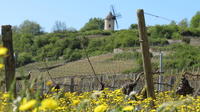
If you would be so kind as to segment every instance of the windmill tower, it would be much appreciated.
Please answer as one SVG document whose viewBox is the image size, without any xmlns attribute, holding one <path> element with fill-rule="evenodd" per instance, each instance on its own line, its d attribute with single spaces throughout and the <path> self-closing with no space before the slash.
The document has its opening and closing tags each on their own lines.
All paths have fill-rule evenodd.
<svg viewBox="0 0 200 112">
<path fill-rule="evenodd" d="M 105 19 L 104 22 L 104 30 L 112 30 L 113 32 L 114 28 L 115 23 L 114 25 L 115 17 L 116 16 L 113 16 L 112 12 L 109 12 L 109 13 Z"/>
<path fill-rule="evenodd" d="M 111 10 L 107 16 L 104 21 L 104 30 L 110 30 L 114 31 L 115 25 L 115 21 L 116 23 L 117 29 L 118 27 L 117 17 L 118 17 L 122 16 L 118 14 L 117 16 L 116 14 L 113 6 L 111 4 Z"/>
</svg>

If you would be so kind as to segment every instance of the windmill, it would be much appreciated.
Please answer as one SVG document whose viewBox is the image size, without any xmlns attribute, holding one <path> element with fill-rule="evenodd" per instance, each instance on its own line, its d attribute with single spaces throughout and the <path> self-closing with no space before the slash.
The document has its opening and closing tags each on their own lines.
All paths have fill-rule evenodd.
<svg viewBox="0 0 200 112">
<path fill-rule="evenodd" d="M 118 25 L 119 27 L 117 19 L 118 18 L 122 16 L 120 14 L 116 14 L 116 12 L 113 5 L 111 5 L 111 10 L 107 16 L 104 21 L 104 30 L 114 30 L 115 26 L 116 23 L 116 27 L 118 30 Z"/>
</svg>

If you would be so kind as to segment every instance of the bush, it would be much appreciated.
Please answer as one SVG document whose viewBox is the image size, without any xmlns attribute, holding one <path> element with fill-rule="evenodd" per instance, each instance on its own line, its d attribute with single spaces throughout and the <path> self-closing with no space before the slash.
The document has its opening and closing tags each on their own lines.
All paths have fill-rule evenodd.
<svg viewBox="0 0 200 112">
<path fill-rule="evenodd" d="M 179 28 L 177 25 L 155 25 L 157 26 L 153 26 L 148 28 L 148 32 L 150 33 L 150 37 L 153 38 L 165 38 L 170 39 L 174 36 L 172 36 L 174 32 L 178 32 Z"/>
<path fill-rule="evenodd" d="M 200 64 L 200 54 L 199 47 L 195 47 L 187 44 L 178 44 L 171 46 L 172 51 L 171 49 L 170 53 L 171 52 L 167 57 L 165 57 L 164 65 L 165 63 L 165 68 L 168 69 L 168 68 L 175 69 L 179 69 L 190 68 L 196 66 Z"/>
<path fill-rule="evenodd" d="M 181 39 L 182 36 L 177 32 L 173 32 L 172 35 L 172 39 Z"/>
<path fill-rule="evenodd" d="M 83 55 L 82 51 L 78 50 L 73 50 L 68 48 L 64 50 L 64 56 L 63 56 L 65 60 L 71 61 L 75 61 L 80 59 L 84 56 Z"/>
<path fill-rule="evenodd" d="M 79 51 L 75 51 L 70 55 L 69 60 L 70 61 L 74 61 L 78 60 L 82 58 L 82 53 Z"/>
<path fill-rule="evenodd" d="M 200 36 L 200 29 L 198 28 L 184 28 L 186 29 L 182 29 L 180 32 L 181 35 L 184 36 Z"/>
<path fill-rule="evenodd" d="M 65 49 L 64 49 L 63 53 L 64 59 L 69 59 L 73 51 L 71 50 L 73 49 L 67 48 Z"/>
<path fill-rule="evenodd" d="M 169 44 L 166 38 L 150 38 L 150 44 L 154 46 L 158 46 L 159 44 L 159 46 L 168 45 Z"/>
<path fill-rule="evenodd" d="M 31 54 L 26 52 L 24 52 L 20 53 L 17 57 L 17 66 L 22 66 L 29 63 L 34 62 L 33 58 L 32 60 L 32 55 Z"/>
<path fill-rule="evenodd" d="M 113 39 L 114 43 L 114 48 L 127 47 L 131 47 L 138 46 L 139 44 L 139 39 L 137 35 L 138 35 L 138 32 L 134 30 L 122 30 L 120 31 L 119 31 L 113 34 L 112 36 L 114 40 Z"/>
</svg>

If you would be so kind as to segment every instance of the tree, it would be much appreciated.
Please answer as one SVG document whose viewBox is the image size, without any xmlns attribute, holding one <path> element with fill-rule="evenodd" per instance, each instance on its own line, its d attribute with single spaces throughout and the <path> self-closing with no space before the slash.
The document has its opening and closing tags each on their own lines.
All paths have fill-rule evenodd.
<svg viewBox="0 0 200 112">
<path fill-rule="evenodd" d="M 65 22 L 57 21 L 56 21 L 53 27 L 53 32 L 63 32 L 67 30 L 67 27 Z"/>
<path fill-rule="evenodd" d="M 173 19 L 173 21 L 171 21 L 169 25 L 176 25 L 176 23 Z"/>
<path fill-rule="evenodd" d="M 200 11 L 198 11 L 192 18 L 190 24 L 192 28 L 196 28 L 200 27 Z"/>
<path fill-rule="evenodd" d="M 100 18 L 92 18 L 84 25 L 85 26 L 81 28 L 81 31 L 96 30 L 103 30 L 104 28 L 104 20 Z"/>
<path fill-rule="evenodd" d="M 12 28 L 12 32 L 15 33 L 19 33 L 19 27 L 17 26 L 13 26 Z"/>
<path fill-rule="evenodd" d="M 19 27 L 19 32 L 22 33 L 30 34 L 35 35 L 41 34 L 43 31 L 42 32 L 42 27 L 37 23 L 33 21 L 25 20 Z"/>
<path fill-rule="evenodd" d="M 67 30 L 67 31 L 72 32 L 76 32 L 77 30 L 76 29 L 72 27 L 68 27 Z"/>
<path fill-rule="evenodd" d="M 177 24 L 180 26 L 185 28 L 189 26 L 188 21 L 186 18 L 182 20 Z"/>
<path fill-rule="evenodd" d="M 129 28 L 130 29 L 137 29 L 138 27 L 138 25 L 136 24 L 131 24 Z"/>
</svg>

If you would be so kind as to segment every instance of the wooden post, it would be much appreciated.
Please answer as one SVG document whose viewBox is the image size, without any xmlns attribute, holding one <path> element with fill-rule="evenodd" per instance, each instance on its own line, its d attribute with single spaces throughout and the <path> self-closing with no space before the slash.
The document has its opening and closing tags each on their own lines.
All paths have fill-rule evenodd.
<svg viewBox="0 0 200 112">
<path fill-rule="evenodd" d="M 161 84 L 159 84 L 158 85 L 158 91 L 163 91 L 163 85 L 161 85 L 162 81 L 163 81 L 162 71 L 163 73 L 163 54 L 160 50 L 160 68 L 159 81 L 157 81 Z"/>
<path fill-rule="evenodd" d="M 12 32 L 11 25 L 4 25 L 6 26 L 2 26 L 2 36 L 3 46 L 7 48 L 8 50 L 7 55 L 4 59 L 5 69 L 5 74 L 6 90 L 7 92 L 10 91 L 14 93 L 15 96 L 16 92 L 16 84 L 14 78 L 15 80 L 15 63 L 14 54 L 13 47 L 12 36 Z"/>
<path fill-rule="evenodd" d="M 70 88 L 70 92 L 74 92 L 74 85 L 75 87 L 74 81 L 74 77 L 71 78 Z"/>
<path fill-rule="evenodd" d="M 176 77 L 172 76 L 170 76 L 169 84 L 172 85 L 170 89 L 171 91 L 175 83 Z"/>
<path fill-rule="evenodd" d="M 138 20 L 138 25 L 140 40 L 140 45 L 142 50 L 143 66 L 145 78 L 146 80 L 145 79 L 145 84 L 147 88 L 147 96 L 153 98 L 151 99 L 155 99 L 154 87 L 153 80 L 152 72 L 151 63 L 149 49 L 149 45 L 147 36 L 146 25 L 145 27 L 144 11 L 141 9 L 140 8 L 137 12 Z"/>
</svg>

